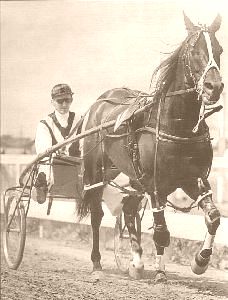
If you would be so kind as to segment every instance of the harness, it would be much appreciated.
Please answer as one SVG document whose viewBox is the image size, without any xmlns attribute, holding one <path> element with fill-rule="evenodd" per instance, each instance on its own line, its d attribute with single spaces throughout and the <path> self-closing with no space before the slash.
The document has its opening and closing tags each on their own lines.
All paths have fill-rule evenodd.
<svg viewBox="0 0 228 300">
<path fill-rule="evenodd" d="M 140 128 L 134 128 L 134 120 L 135 116 L 133 111 L 129 118 L 124 120 L 127 128 L 127 132 L 120 134 L 106 134 L 107 137 L 127 137 L 127 149 L 131 159 L 136 178 L 141 187 L 141 195 L 148 195 L 144 187 L 145 174 L 141 165 L 137 137 L 137 133 L 145 131 L 155 135 L 155 151 L 153 163 L 154 165 L 154 171 L 153 178 L 155 206 L 154 210 L 158 211 L 165 208 L 160 206 L 157 184 L 157 173 L 158 147 L 160 141 L 166 142 L 188 144 L 210 142 L 210 137 L 208 129 L 201 135 L 197 135 L 185 138 L 168 134 L 160 130 L 161 110 L 162 104 L 166 97 L 172 97 L 178 95 L 188 94 L 194 92 L 198 93 L 198 101 L 203 92 L 203 86 L 207 72 L 212 68 L 219 69 L 213 57 L 212 48 L 209 33 L 202 27 L 195 35 L 192 47 L 196 43 L 201 33 L 203 33 L 207 45 L 209 58 L 206 66 L 198 82 L 196 82 L 194 76 L 191 71 L 190 64 L 190 58 L 186 54 L 184 62 L 188 73 L 184 76 L 192 81 L 194 86 L 191 88 L 168 92 L 163 91 L 160 95 L 156 92 L 149 95 L 144 93 L 130 94 L 125 98 L 134 98 L 135 102 L 133 103 L 126 101 L 118 101 L 118 98 L 106 98 L 98 99 L 98 101 L 104 101 L 119 105 L 113 109 L 115 110 L 120 105 L 127 105 L 129 106 L 137 102 L 139 105 L 144 103 L 144 108 L 146 107 L 150 108 L 148 122 L 150 118 L 154 104 L 157 103 L 158 105 L 155 127 L 153 127 L 146 125 Z M 215 112 L 219 111 L 222 107 L 221 105 L 211 108 L 206 112 L 205 106 L 202 100 L 202 102 L 198 121 L 192 132 L 197 133 L 200 122 Z M 99 134 L 100 135 L 101 151 L 103 157 L 104 153 L 103 144 L 104 136 L 101 131 Z M 110 181 L 109 184 L 112 184 L 123 192 L 130 194 L 126 189 Z M 203 196 L 202 194 L 194 204 L 198 203 L 205 197 L 211 194 L 211 191 L 207 191 Z M 192 204 L 191 207 L 183 209 L 172 206 L 176 209 L 184 211 L 189 211 L 193 206 Z M 105 174 L 103 158 L 102 159 L 102 167 L 103 179 L 105 179 Z M 146 99 L 150 97 L 154 99 L 148 103 Z M 210 172 L 211 165 L 207 173 L 206 179 Z M 187 38 L 190 39 L 192 35 Z M 213 153 L 211 148 L 211 155 Z M 137 196 L 139 192 L 136 191 Z M 120 121 L 119 124 L 123 124 Z M 96 184 L 91 187 L 95 187 Z"/>
<path fill-rule="evenodd" d="M 137 179 L 143 187 L 143 180 L 145 175 L 142 168 L 139 155 L 139 151 L 137 141 L 135 135 L 137 132 L 141 132 L 145 131 L 155 135 L 155 147 L 153 175 L 154 181 L 154 198 L 157 212 L 158 211 L 164 208 L 159 204 L 159 198 L 157 184 L 157 168 L 158 146 L 160 141 L 167 142 L 174 142 L 192 144 L 190 143 L 206 142 L 210 142 L 210 137 L 208 129 L 204 134 L 199 136 L 187 137 L 187 138 L 175 136 L 165 133 L 160 130 L 161 108 L 162 103 L 166 97 L 171 97 L 176 95 L 180 95 L 197 91 L 198 95 L 198 101 L 203 92 L 203 87 L 206 75 L 208 71 L 212 68 L 214 68 L 219 71 L 219 68 L 214 59 L 212 49 L 209 33 L 205 29 L 201 29 L 197 34 L 196 38 L 194 41 L 195 44 L 199 37 L 201 32 L 203 33 L 207 46 L 209 59 L 204 71 L 199 80 L 197 84 L 196 84 L 192 73 L 190 68 L 189 57 L 187 65 L 189 72 L 190 76 L 193 80 L 194 84 L 193 88 L 175 91 L 162 94 L 159 98 L 156 122 L 155 128 L 149 126 L 145 126 L 136 130 L 136 133 L 131 129 L 131 125 L 132 121 L 127 122 L 128 130 L 129 134 L 128 139 L 128 151 L 130 154 Z M 222 109 L 221 105 L 214 107 L 209 111 L 205 114 L 205 105 L 203 100 L 202 102 L 198 122 L 192 131 L 195 133 L 198 131 L 199 125 L 203 120 L 212 114 Z M 197 201 L 198 204 L 205 196 L 201 196 Z M 154 97 L 154 93 L 153 95 L 143 95 L 143 97 Z M 206 179 L 210 173 L 211 165 L 208 170 Z M 211 190 L 205 195 L 211 194 Z M 212 148 L 211 150 L 211 156 L 212 154 Z M 149 115 L 150 117 L 151 111 Z"/>
</svg>

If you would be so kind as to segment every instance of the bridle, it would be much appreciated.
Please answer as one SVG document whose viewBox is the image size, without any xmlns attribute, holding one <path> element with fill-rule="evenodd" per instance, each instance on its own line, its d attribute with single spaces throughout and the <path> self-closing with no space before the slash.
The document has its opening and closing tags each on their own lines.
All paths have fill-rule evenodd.
<svg viewBox="0 0 228 300">
<path fill-rule="evenodd" d="M 203 34 L 205 39 L 206 44 L 208 53 L 208 61 L 201 76 L 197 82 L 191 70 L 190 63 L 189 50 L 186 56 L 187 61 L 186 64 L 185 63 L 188 73 L 187 75 L 186 73 L 186 77 L 190 77 L 194 85 L 193 90 L 194 91 L 196 91 L 198 95 L 197 98 L 198 101 L 202 100 L 200 109 L 199 116 L 197 124 L 193 128 L 192 132 L 195 133 L 198 131 L 200 123 L 205 119 L 205 111 L 209 109 L 212 113 L 218 111 L 218 108 L 222 109 L 222 105 L 216 106 L 218 105 L 207 107 L 206 107 L 204 102 L 202 99 L 202 96 L 204 87 L 205 79 L 207 74 L 210 69 L 216 69 L 220 74 L 220 70 L 219 67 L 214 58 L 212 49 L 212 45 L 210 37 L 208 28 L 205 26 L 201 26 L 197 31 L 197 32 L 192 34 L 196 34 L 196 38 L 194 40 L 191 44 L 192 47 L 194 47 L 199 38 L 201 34 Z M 192 35 L 191 36 L 190 34 L 189 39 L 191 39 Z"/>
<path fill-rule="evenodd" d="M 204 36 L 206 42 L 208 53 L 208 58 L 209 56 L 208 62 L 205 68 L 203 73 L 200 78 L 197 85 L 198 99 L 202 95 L 204 82 L 205 82 L 205 78 L 207 73 L 210 69 L 215 68 L 219 73 L 220 71 L 220 70 L 214 58 L 212 48 L 211 42 L 209 34 L 209 32 L 204 30 L 203 29 L 202 33 Z"/>
<path fill-rule="evenodd" d="M 201 104 L 198 120 L 192 131 L 193 133 L 197 133 L 200 123 L 209 115 L 222 109 L 222 105 L 206 107 L 204 102 L 201 98 L 203 92 L 205 80 L 207 74 L 209 70 L 213 68 L 220 72 L 219 67 L 214 58 L 212 49 L 212 45 L 210 37 L 208 28 L 206 26 L 200 25 L 199 29 L 190 34 L 186 43 L 186 48 L 184 52 L 183 58 L 182 58 L 186 68 L 185 71 L 185 75 L 189 85 L 193 83 L 193 87 L 186 89 L 177 90 L 177 91 L 168 92 L 159 99 L 159 107 L 164 98 L 196 92 L 198 101 L 202 100 Z M 194 47 L 200 37 L 201 34 L 203 34 L 205 39 L 206 44 L 208 53 L 208 61 L 206 66 L 198 81 L 196 79 L 191 69 L 190 58 L 190 54 L 188 50 L 189 45 L 188 44 L 189 40 L 196 36 L 193 40 L 190 45 Z M 210 112 L 206 114 L 206 110 L 210 110 Z M 158 106 L 158 115 L 160 109 Z"/>
<path fill-rule="evenodd" d="M 208 53 L 208 61 L 200 78 L 197 82 L 194 75 L 192 71 L 191 70 L 189 53 L 188 48 L 188 46 L 186 47 L 185 52 L 183 56 L 183 60 L 188 60 L 184 63 L 188 71 L 189 75 L 185 75 L 193 80 L 194 85 L 193 89 L 198 93 L 198 99 L 199 101 L 201 94 L 202 96 L 203 88 L 204 84 L 206 75 L 210 69 L 214 68 L 215 69 L 220 73 L 220 69 L 214 58 L 212 49 L 212 45 L 210 37 L 208 28 L 206 26 L 202 26 L 195 32 L 194 32 L 190 35 L 189 35 L 187 43 L 191 38 L 195 36 L 193 40 L 190 44 L 193 48 L 197 42 L 200 37 L 201 34 L 203 34 L 205 39 L 206 44 Z M 184 94 L 184 89 L 183 92 Z"/>
</svg>

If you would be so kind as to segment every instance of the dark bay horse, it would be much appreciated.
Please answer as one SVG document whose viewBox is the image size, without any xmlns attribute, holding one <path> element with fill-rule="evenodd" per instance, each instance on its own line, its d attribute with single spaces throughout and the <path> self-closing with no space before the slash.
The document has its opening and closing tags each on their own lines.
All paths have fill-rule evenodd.
<svg viewBox="0 0 228 300">
<path fill-rule="evenodd" d="M 91 255 L 94 270 L 101 270 L 99 246 L 99 229 L 103 215 L 101 203 L 103 188 L 99 183 L 108 181 L 122 172 L 130 178 L 131 186 L 143 195 L 147 194 L 151 202 L 154 222 L 154 231 L 153 238 L 156 248 L 156 281 L 166 281 L 164 257 L 164 249 L 170 245 L 170 235 L 165 220 L 164 211 L 167 201 L 167 196 L 178 188 L 182 188 L 194 201 L 203 210 L 208 231 L 201 249 L 196 255 L 192 264 L 193 273 L 202 274 L 207 269 L 211 254 L 215 235 L 220 222 L 220 214 L 213 202 L 211 189 L 208 181 L 213 155 L 208 126 L 205 121 L 207 114 L 216 109 L 216 103 L 219 99 L 224 86 L 219 71 L 222 49 L 215 36 L 215 32 L 220 28 L 221 20 L 219 14 L 210 26 L 194 25 L 186 15 L 184 15 L 185 24 L 188 34 L 186 38 L 176 50 L 165 60 L 161 63 L 154 73 L 156 80 L 156 87 L 153 95 L 126 88 L 115 88 L 104 93 L 91 107 L 85 118 L 83 126 L 84 130 L 94 127 L 111 120 L 117 120 L 115 128 L 104 129 L 85 138 L 83 142 L 84 174 L 84 183 L 85 187 L 84 196 L 78 203 L 79 216 L 84 217 L 90 210 L 93 235 L 93 247 Z M 132 248 L 132 260 L 129 267 L 130 276 L 137 277 L 143 268 L 142 257 L 142 249 L 138 240 L 134 221 L 139 203 L 142 197 L 130 195 L 124 198 L 123 211 L 126 225 L 128 229 Z M 108 171 L 115 170 L 115 176 Z"/>
</svg>

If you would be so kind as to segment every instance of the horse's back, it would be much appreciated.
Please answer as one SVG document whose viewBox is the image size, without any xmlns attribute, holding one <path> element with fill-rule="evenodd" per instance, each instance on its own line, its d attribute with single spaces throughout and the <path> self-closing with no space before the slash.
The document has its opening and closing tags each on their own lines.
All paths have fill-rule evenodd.
<svg viewBox="0 0 228 300">
<path fill-rule="evenodd" d="M 118 115 L 127 109 L 134 104 L 137 98 L 142 92 L 136 90 L 132 90 L 128 88 L 116 88 L 107 91 L 100 96 L 95 103 L 91 106 L 89 119 L 88 126 L 90 127 L 99 125 L 104 122 L 110 121 L 116 119 Z"/>
<path fill-rule="evenodd" d="M 102 160 L 103 151 L 107 154 L 106 159 L 106 166 L 110 164 L 109 160 L 119 169 L 124 168 L 126 174 L 130 177 L 134 178 L 134 173 L 132 167 L 132 163 L 127 151 L 127 136 L 126 134 L 127 130 L 126 126 L 122 126 L 112 137 L 113 128 L 104 131 L 95 133 L 85 138 L 83 142 L 83 153 L 86 154 L 84 158 L 85 168 L 91 174 L 91 178 L 90 182 L 95 182 L 101 179 L 101 173 L 98 177 L 98 170 Z M 93 104 L 88 112 L 87 123 L 83 126 L 85 130 L 96 127 L 105 122 L 116 120 L 119 114 L 126 110 L 134 104 L 137 97 L 141 92 L 132 90 L 127 88 L 117 88 L 104 92 Z M 105 134 L 105 138 L 103 144 L 101 142 Z M 105 149 L 102 149 L 103 145 Z"/>
</svg>

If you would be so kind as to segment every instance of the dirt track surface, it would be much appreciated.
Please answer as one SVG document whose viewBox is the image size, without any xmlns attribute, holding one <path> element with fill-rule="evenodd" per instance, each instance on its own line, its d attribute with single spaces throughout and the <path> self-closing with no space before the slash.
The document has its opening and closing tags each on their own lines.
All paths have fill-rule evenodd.
<svg viewBox="0 0 228 300">
<path fill-rule="evenodd" d="M 134 280 L 123 274 L 118 271 L 114 259 L 114 254 L 110 251 L 102 251 L 102 260 L 103 270 L 102 274 L 91 274 L 92 265 L 90 261 L 90 246 L 86 245 L 67 245 L 63 242 L 41 239 L 27 238 L 24 256 L 22 263 L 17 271 L 8 269 L 2 256 L 1 265 L 1 299 L 20 300 L 38 299 L 47 300 L 51 299 L 74 300 L 88 300 L 135 299 L 150 300 L 154 299 L 159 300 L 163 299 L 176 300 L 190 299 L 201 300 L 209 300 L 228 299 L 228 272 L 210 269 L 202 276 L 194 275 L 188 266 L 184 266 L 173 264 L 167 264 L 167 268 L 168 284 L 155 284 L 153 280 L 154 274 L 153 266 L 148 258 L 144 258 L 145 266 L 144 278 L 140 280 Z"/>
</svg>

